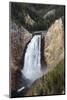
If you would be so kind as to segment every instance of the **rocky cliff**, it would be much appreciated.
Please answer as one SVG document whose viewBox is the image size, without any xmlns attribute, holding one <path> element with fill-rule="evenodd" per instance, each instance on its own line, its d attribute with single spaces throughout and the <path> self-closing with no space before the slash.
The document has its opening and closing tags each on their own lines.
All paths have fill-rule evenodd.
<svg viewBox="0 0 67 100">
<path fill-rule="evenodd" d="M 44 54 L 47 64 L 49 68 L 49 69 L 53 67 L 54 66 L 56 66 L 63 58 L 64 60 L 64 29 L 61 17 L 60 19 L 57 20 L 53 23 L 55 24 L 52 24 L 50 28 L 48 30 L 45 37 L 45 45 Z"/>
<path fill-rule="evenodd" d="M 20 71 L 23 67 L 24 58 L 23 58 L 25 50 L 24 50 L 28 42 L 31 40 L 32 36 L 22 25 L 19 29 L 19 27 L 16 23 L 12 22 L 11 21 L 10 32 L 10 63 L 11 77 L 11 81 L 12 79 L 11 83 L 12 85 L 10 86 L 14 89 L 16 89 L 17 88 L 19 79 L 18 78 L 20 74 Z"/>
</svg>

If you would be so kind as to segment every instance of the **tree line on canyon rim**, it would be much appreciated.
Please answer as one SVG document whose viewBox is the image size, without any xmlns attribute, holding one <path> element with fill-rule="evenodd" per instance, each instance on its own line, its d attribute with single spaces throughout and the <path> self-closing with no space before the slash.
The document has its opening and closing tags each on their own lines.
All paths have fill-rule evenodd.
<svg viewBox="0 0 67 100">
<path fill-rule="evenodd" d="M 20 26 L 22 25 L 29 31 L 43 30 L 47 30 L 50 26 L 55 20 L 56 19 L 60 18 L 61 16 L 64 20 L 64 6 L 55 5 L 51 5 L 37 4 L 38 5 L 34 4 L 30 4 L 32 5 L 28 4 L 22 3 L 24 4 L 20 3 L 11 3 L 11 19 Z M 29 21 L 27 23 L 26 20 L 27 18 Z M 29 22 L 31 19 L 32 23 L 29 23 Z"/>
</svg>

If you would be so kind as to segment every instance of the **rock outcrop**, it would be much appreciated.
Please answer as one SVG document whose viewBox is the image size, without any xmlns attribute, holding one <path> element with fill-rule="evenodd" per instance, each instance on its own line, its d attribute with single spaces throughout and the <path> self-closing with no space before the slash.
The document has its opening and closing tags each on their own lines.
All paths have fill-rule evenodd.
<svg viewBox="0 0 67 100">
<path fill-rule="evenodd" d="M 11 54 L 11 58 L 12 62 L 16 65 L 13 67 L 17 68 L 15 67 L 20 67 L 20 61 L 24 51 L 24 49 L 27 43 L 29 42 L 32 37 L 32 36 L 22 25 L 19 29 L 18 25 L 17 25 L 14 23 L 11 24 L 12 26 L 10 30 L 11 40 L 10 38 L 11 42 L 11 45 L 10 50 Z"/>
<path fill-rule="evenodd" d="M 36 23 L 35 22 L 29 15 L 28 13 L 25 17 L 25 23 L 28 25 L 32 26 Z"/>
<path fill-rule="evenodd" d="M 23 57 L 24 49 L 26 45 L 30 40 L 32 37 L 32 36 L 23 26 L 19 28 L 18 24 L 17 26 L 14 22 L 12 22 L 10 28 L 10 63 L 11 77 L 11 85 L 12 83 L 11 87 L 12 89 L 16 89 L 17 88 L 19 83 L 17 82 L 19 81 L 18 78 L 20 74 L 20 69 L 24 67 L 22 65 L 21 62 L 23 62 Z"/>
<path fill-rule="evenodd" d="M 61 17 L 60 19 L 57 20 L 53 23 L 55 24 L 52 24 L 50 28 L 48 30 L 45 36 L 45 45 L 44 54 L 47 64 L 47 65 L 49 68 L 47 69 L 50 69 L 55 66 L 63 59 L 64 59 L 64 29 Z"/>
<path fill-rule="evenodd" d="M 52 17 L 50 16 L 55 17 L 56 10 L 54 9 L 51 10 L 44 15 L 43 17 L 46 21 L 47 17 Z"/>
</svg>

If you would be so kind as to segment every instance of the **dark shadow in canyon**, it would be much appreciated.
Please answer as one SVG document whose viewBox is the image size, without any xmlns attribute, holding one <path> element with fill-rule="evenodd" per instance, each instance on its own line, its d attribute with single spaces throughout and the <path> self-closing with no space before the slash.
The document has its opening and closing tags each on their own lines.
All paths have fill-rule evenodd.
<svg viewBox="0 0 67 100">
<path fill-rule="evenodd" d="M 41 37 L 41 64 L 42 68 L 46 68 L 47 66 L 47 62 L 46 62 L 44 53 L 45 49 L 45 38 L 42 34 Z"/>
</svg>

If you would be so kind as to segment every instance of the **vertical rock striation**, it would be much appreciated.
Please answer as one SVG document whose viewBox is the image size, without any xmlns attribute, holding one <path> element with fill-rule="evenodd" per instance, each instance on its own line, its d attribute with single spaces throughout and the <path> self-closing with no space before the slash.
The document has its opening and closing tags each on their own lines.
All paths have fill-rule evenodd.
<svg viewBox="0 0 67 100">
<path fill-rule="evenodd" d="M 63 59 L 64 59 L 64 30 L 63 25 L 61 17 L 60 19 L 56 20 L 48 30 L 47 34 L 46 32 L 45 41 L 45 46 L 44 53 L 48 67 L 49 67 L 49 69 L 55 66 Z"/>
</svg>

